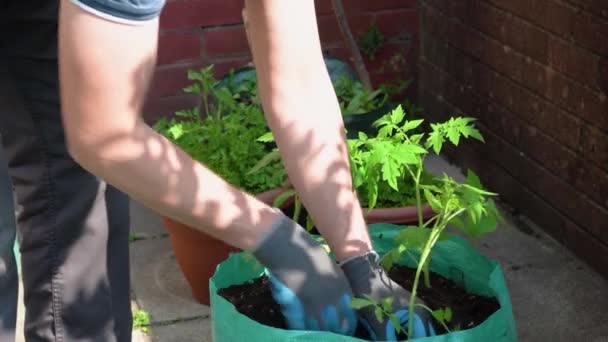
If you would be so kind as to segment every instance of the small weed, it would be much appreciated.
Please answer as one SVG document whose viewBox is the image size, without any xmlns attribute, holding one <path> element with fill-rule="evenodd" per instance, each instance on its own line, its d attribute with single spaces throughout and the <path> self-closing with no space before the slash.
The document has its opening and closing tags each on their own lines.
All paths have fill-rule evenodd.
<svg viewBox="0 0 608 342">
<path fill-rule="evenodd" d="M 384 44 L 384 37 L 382 33 L 374 23 L 367 32 L 363 32 L 360 36 L 359 42 L 362 50 L 367 56 L 370 60 L 374 60 L 376 54 Z"/>
<path fill-rule="evenodd" d="M 149 334 L 149 329 L 151 317 L 150 314 L 142 310 L 135 310 L 133 314 L 133 329 L 137 329 L 141 330 L 144 334 Z"/>
</svg>

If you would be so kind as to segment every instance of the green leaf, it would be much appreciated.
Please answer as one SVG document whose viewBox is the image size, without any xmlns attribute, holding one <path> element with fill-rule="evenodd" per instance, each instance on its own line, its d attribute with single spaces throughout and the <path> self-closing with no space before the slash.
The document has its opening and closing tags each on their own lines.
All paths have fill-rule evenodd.
<svg viewBox="0 0 608 342">
<path fill-rule="evenodd" d="M 384 321 L 383 312 L 381 307 L 380 306 L 376 306 L 374 310 L 375 315 L 377 320 L 381 323 L 385 322 Z"/>
<path fill-rule="evenodd" d="M 394 149 L 390 155 L 393 159 L 397 160 L 400 164 L 415 165 L 419 164 L 421 160 L 420 159 L 419 154 L 426 153 L 426 150 L 416 145 L 405 143 L 399 145 Z"/>
<path fill-rule="evenodd" d="M 256 139 L 256 141 L 266 143 L 275 141 L 274 140 L 273 134 L 272 132 L 268 132 L 264 134 L 263 135 Z"/>
<path fill-rule="evenodd" d="M 250 170 L 245 174 L 248 175 L 255 173 L 273 163 L 274 162 L 279 161 L 281 160 L 281 156 L 279 150 L 275 149 L 267 154 Z"/>
<path fill-rule="evenodd" d="M 482 195 L 493 196 L 498 195 L 495 193 L 491 192 L 477 188 L 473 186 L 467 184 L 463 184 L 464 187 L 477 193 Z"/>
<path fill-rule="evenodd" d="M 349 306 L 354 309 L 357 310 L 370 306 L 375 305 L 375 302 L 371 301 L 367 299 L 361 298 L 353 298 L 350 303 Z"/>
<path fill-rule="evenodd" d="M 182 124 L 180 123 L 178 123 L 169 128 L 168 132 L 172 135 L 170 136 L 175 140 L 177 140 L 184 135 L 184 129 Z"/>
<path fill-rule="evenodd" d="M 473 127 L 469 127 L 468 130 L 468 134 L 472 137 L 482 142 L 486 142 L 485 141 L 482 135 L 477 129 Z"/>
<path fill-rule="evenodd" d="M 314 223 L 311 216 L 310 215 L 306 215 L 306 230 L 310 232 L 314 227 Z"/>
<path fill-rule="evenodd" d="M 440 153 L 444 140 L 444 138 L 440 131 L 436 130 L 433 130 L 429 135 L 426 145 L 428 146 L 426 147 L 432 147 L 435 153 L 438 154 Z"/>
<path fill-rule="evenodd" d="M 431 312 L 433 317 L 438 321 L 440 322 L 444 322 L 445 316 L 444 310 L 440 308 L 440 309 L 435 310 Z"/>
<path fill-rule="evenodd" d="M 446 322 L 450 322 L 452 318 L 452 312 L 451 308 L 447 307 L 444 310 L 444 318 Z"/>
<path fill-rule="evenodd" d="M 402 327 L 400 322 L 398 318 L 395 314 L 389 314 L 389 317 L 392 322 L 395 329 L 397 333 L 401 333 L 403 331 L 403 327 Z"/>
<path fill-rule="evenodd" d="M 405 115 L 405 114 L 401 105 L 398 105 L 396 108 L 391 111 L 390 118 L 392 124 L 397 125 L 402 121 Z"/>
<path fill-rule="evenodd" d="M 406 121 L 406 123 L 402 126 L 402 130 L 407 132 L 408 131 L 416 128 L 421 125 L 424 121 L 424 119 L 418 119 L 416 120 Z"/>
<path fill-rule="evenodd" d="M 392 307 L 394 299 L 393 297 L 386 297 L 382 302 L 382 307 L 385 312 L 392 312 Z"/>
<path fill-rule="evenodd" d="M 289 189 L 280 194 L 273 202 L 273 206 L 275 207 L 279 207 L 288 199 L 296 195 L 297 194 L 296 190 L 292 189 Z"/>
<path fill-rule="evenodd" d="M 424 189 L 424 195 L 427 201 L 431 206 L 434 212 L 440 212 L 443 207 L 443 206 L 439 199 L 430 191 L 428 189 Z"/>
<path fill-rule="evenodd" d="M 423 248 L 430 237 L 431 230 L 430 229 L 414 226 L 410 226 L 403 230 L 395 237 L 395 241 L 409 249 L 419 250 Z"/>
<path fill-rule="evenodd" d="M 457 146 L 459 142 L 461 132 L 459 130 L 455 129 L 448 129 L 447 131 L 447 135 L 449 139 L 453 144 Z"/>
<path fill-rule="evenodd" d="M 399 165 L 392 157 L 384 162 L 381 169 L 382 173 L 382 179 L 388 182 L 389 186 L 396 191 L 399 191 L 397 183 L 397 180 L 400 175 L 399 170 Z"/>
</svg>

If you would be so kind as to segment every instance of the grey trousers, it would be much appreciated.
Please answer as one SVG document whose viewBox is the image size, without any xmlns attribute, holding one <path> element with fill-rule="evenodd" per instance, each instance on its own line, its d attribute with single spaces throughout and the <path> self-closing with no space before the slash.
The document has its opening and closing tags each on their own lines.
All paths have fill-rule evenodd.
<svg viewBox="0 0 608 342">
<path fill-rule="evenodd" d="M 129 210 L 127 197 L 80 167 L 70 156 L 66 147 L 60 112 L 57 55 L 57 30 L 58 0 L 0 0 L 0 133 L 17 201 L 21 209 L 17 217 L 26 315 L 25 322 L 26 341 L 130 341 L 132 320 L 130 305 L 129 257 Z M 0 285 L 11 289 L 0 300 L 7 300 L 7 306 L 0 306 L 3 319 L 0 325 L 0 336 L 11 331 L 15 292 L 14 272 L 0 273 Z M 0 230 L 0 251 L 4 253 L 13 235 L 10 229 Z M 2 206 L 6 210 L 3 195 Z"/>
<path fill-rule="evenodd" d="M 12 188 L 5 159 L 1 150 L 0 152 L 0 341 L 13 341 L 15 338 L 15 329 L 17 309 L 18 287 L 18 279 L 17 266 L 13 250 L 13 243 L 15 239 L 16 231 L 16 226 L 14 215 Z"/>
</svg>

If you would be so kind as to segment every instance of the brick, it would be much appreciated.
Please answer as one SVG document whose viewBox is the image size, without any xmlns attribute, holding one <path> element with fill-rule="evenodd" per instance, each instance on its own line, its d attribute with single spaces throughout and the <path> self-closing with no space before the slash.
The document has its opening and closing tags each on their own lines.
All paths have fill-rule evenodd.
<svg viewBox="0 0 608 342">
<path fill-rule="evenodd" d="M 509 43 L 508 39 L 513 38 L 522 38 L 522 43 L 518 46 L 513 46 L 520 49 L 523 45 L 523 35 L 515 35 L 511 34 L 512 20 L 513 16 L 507 16 L 506 12 L 498 9 L 497 8 L 479 1 L 471 1 L 471 6 L 469 20 L 470 25 L 487 34 L 499 40 Z"/>
<path fill-rule="evenodd" d="M 608 132 L 608 101 L 607 94 L 595 92 L 581 86 L 576 85 L 575 90 L 578 96 L 575 104 L 578 108 L 576 112 L 579 116 L 605 132 Z"/>
<path fill-rule="evenodd" d="M 449 47 L 448 43 L 440 40 L 430 35 L 425 32 L 421 32 L 421 52 L 420 59 L 426 59 L 442 70 L 447 70 L 449 61 L 449 52 L 456 50 Z"/>
<path fill-rule="evenodd" d="M 543 63 L 547 61 L 548 39 L 548 34 L 545 32 L 517 17 L 510 15 L 505 11 L 479 1 L 472 1 L 471 5 L 470 24 L 482 32 L 501 42 L 511 46 L 514 49 Z"/>
<path fill-rule="evenodd" d="M 549 41 L 549 36 L 546 32 L 539 29 L 531 25 L 528 25 L 523 22 L 515 19 L 513 25 L 517 25 L 521 24 L 522 26 L 524 40 L 523 53 L 528 56 L 529 56 L 542 63 L 546 63 L 548 59 Z"/>
<path fill-rule="evenodd" d="M 321 41 L 325 45 L 329 45 L 338 43 L 343 44 L 344 40 L 336 18 L 334 15 L 322 15 L 317 18 L 317 24 Z M 373 21 L 373 16 L 369 14 L 356 14 L 347 16 L 349 27 L 355 39 L 358 41 L 362 32 L 365 32 L 369 30 Z"/>
<path fill-rule="evenodd" d="M 208 63 L 213 65 L 213 70 L 214 76 L 218 79 L 222 78 L 228 74 L 231 69 L 238 69 L 246 66 L 251 63 L 251 59 L 247 57 L 235 57 L 235 58 L 212 60 Z"/>
<path fill-rule="evenodd" d="M 521 15 L 528 9 L 526 4 L 528 0 L 488 0 L 486 1 L 497 7 L 508 12 L 522 16 Z"/>
<path fill-rule="evenodd" d="M 331 1 L 325 0 L 316 0 L 314 1 L 315 5 L 315 8 L 317 15 L 328 14 L 334 14 L 333 9 Z"/>
<path fill-rule="evenodd" d="M 571 181 L 574 176 L 575 165 L 578 160 L 576 154 L 572 151 L 558 144 L 541 130 L 524 122 L 515 115 L 501 108 L 496 107 L 493 103 L 486 101 L 482 101 L 481 111 L 479 115 L 483 121 L 493 132 L 506 140 L 548 170 L 552 172 L 560 178 L 566 181 Z"/>
<path fill-rule="evenodd" d="M 376 0 L 372 1 L 366 0 L 345 0 L 344 3 L 345 8 L 349 11 L 376 11 L 392 9 L 416 8 L 418 1 L 416 0 Z"/>
<path fill-rule="evenodd" d="M 206 54 L 207 57 L 211 58 L 227 56 L 242 55 L 249 55 L 250 51 L 245 30 L 241 24 L 237 26 L 225 27 L 218 27 L 207 29 L 203 31 L 203 42 Z"/>
<path fill-rule="evenodd" d="M 588 125 L 584 125 L 581 134 L 580 153 L 588 160 L 596 163 L 596 165 L 604 169 L 608 174 L 608 134 L 602 132 L 594 127 Z"/>
<path fill-rule="evenodd" d="M 333 15 L 322 15 L 317 18 L 317 24 L 320 38 L 323 45 L 334 44 L 339 43 L 343 43 L 342 35 L 335 16 Z"/>
<path fill-rule="evenodd" d="M 437 37 L 444 37 L 448 35 L 449 29 L 449 22 L 436 10 L 428 6 L 422 6 L 420 11 L 421 29 L 425 31 L 430 35 Z"/>
<path fill-rule="evenodd" d="M 386 43 L 376 53 L 371 60 L 366 54 L 362 54 L 369 73 L 378 72 L 388 72 L 392 71 L 397 72 L 408 70 L 415 64 L 415 56 L 411 53 L 413 52 L 409 44 L 401 43 Z"/>
<path fill-rule="evenodd" d="M 163 117 L 171 117 L 176 111 L 180 110 L 193 108 L 200 105 L 200 99 L 198 95 L 192 94 L 183 94 L 181 95 L 162 97 L 156 97 L 148 98 L 144 106 L 143 112 L 145 122 L 152 126 L 159 119 Z"/>
<path fill-rule="evenodd" d="M 601 0 L 566 0 L 567 2 L 584 10 L 592 14 L 599 15 L 608 18 L 608 2 Z"/>
<path fill-rule="evenodd" d="M 202 65 L 200 62 L 195 62 L 191 63 L 188 63 L 176 65 L 169 65 L 158 67 L 155 71 L 149 92 L 149 96 L 154 97 L 162 97 L 170 95 L 176 95 L 181 94 L 183 88 L 193 83 L 193 81 L 187 79 L 187 73 L 189 69 L 199 70 Z"/>
<path fill-rule="evenodd" d="M 584 13 L 578 14 L 575 19 L 574 32 L 574 38 L 577 43 L 587 48 L 600 55 L 608 55 L 608 20 L 599 18 L 599 17 Z"/>
<path fill-rule="evenodd" d="M 598 204 L 608 209 L 608 173 L 607 173 L 589 162 L 586 161 L 582 159 L 577 164 L 574 186 L 591 198 L 598 202 Z"/>
<path fill-rule="evenodd" d="M 598 67 L 597 83 L 601 92 L 605 95 L 608 95 L 608 57 L 604 57 L 600 59 Z"/>
<path fill-rule="evenodd" d="M 608 278 L 608 258 L 605 257 L 608 255 L 608 246 L 589 234 L 580 229 L 576 224 L 570 221 L 567 221 L 564 230 L 566 243 L 572 251 L 583 259 L 596 270 Z"/>
<path fill-rule="evenodd" d="M 549 45 L 549 65 L 563 73 L 592 88 L 597 88 L 599 59 L 598 57 L 591 53 L 570 43 L 553 36 Z"/>
<path fill-rule="evenodd" d="M 570 6 L 565 5 L 561 3 L 545 0 L 486 0 L 491 4 L 503 10 L 521 17 L 535 25 L 561 35 L 567 40 L 572 34 L 575 22 L 574 22 L 577 11 Z"/>
<path fill-rule="evenodd" d="M 198 32 L 194 31 L 189 31 L 185 32 L 164 32 L 159 35 L 158 65 L 171 64 L 179 62 L 195 60 L 200 58 L 201 48 L 200 36 Z"/>
<path fill-rule="evenodd" d="M 395 40 L 407 42 L 411 42 L 414 36 L 417 36 L 419 29 L 419 19 L 418 12 L 414 9 L 406 9 L 404 10 L 395 10 L 378 13 L 375 17 L 375 22 L 378 28 L 383 34 L 386 41 Z"/>
<path fill-rule="evenodd" d="M 237 24 L 242 22 L 242 10 L 244 6 L 244 0 L 225 0 L 219 1 L 197 0 L 168 1 L 160 17 L 160 26 L 164 29 L 192 28 L 199 27 L 205 27 L 217 25 Z"/>
<path fill-rule="evenodd" d="M 557 107 L 551 102 L 524 89 L 520 94 L 519 100 L 520 106 L 517 114 L 525 120 L 540 129 L 553 138 L 574 150 L 578 150 L 582 124 L 580 120 L 571 114 Z"/>
<path fill-rule="evenodd" d="M 532 58 L 526 58 L 522 68 L 522 84 L 529 89 L 533 90 L 536 93 L 545 97 L 549 97 L 552 89 L 551 87 L 553 79 L 558 76 L 554 70 L 531 59 Z M 565 80 L 562 76 L 561 80 Z"/>
</svg>

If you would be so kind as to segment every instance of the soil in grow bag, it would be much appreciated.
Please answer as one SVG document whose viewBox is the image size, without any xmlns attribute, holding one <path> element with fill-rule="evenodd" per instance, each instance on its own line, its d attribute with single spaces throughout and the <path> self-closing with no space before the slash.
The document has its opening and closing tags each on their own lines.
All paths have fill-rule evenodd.
<svg viewBox="0 0 608 342">
<path fill-rule="evenodd" d="M 449 307 L 453 311 L 452 320 L 447 324 L 450 329 L 457 326 L 461 330 L 472 328 L 482 323 L 501 307 L 495 298 L 481 296 L 469 293 L 463 288 L 454 282 L 435 273 L 430 273 L 431 288 L 427 288 L 422 281 L 422 277 L 418 289 L 418 297 L 426 302 L 427 306 L 434 309 Z M 238 312 L 262 324 L 286 330 L 286 323 L 278 305 L 271 296 L 270 283 L 265 275 L 250 282 L 219 289 L 218 294 L 233 304 Z M 415 269 L 395 264 L 389 273 L 390 278 L 407 289 L 412 287 L 415 273 Z M 365 330 L 360 327 L 354 336 L 366 340 L 370 338 Z M 437 322 L 435 326 L 438 335 L 448 332 Z"/>
</svg>

